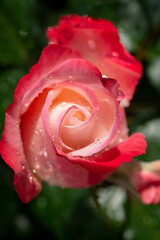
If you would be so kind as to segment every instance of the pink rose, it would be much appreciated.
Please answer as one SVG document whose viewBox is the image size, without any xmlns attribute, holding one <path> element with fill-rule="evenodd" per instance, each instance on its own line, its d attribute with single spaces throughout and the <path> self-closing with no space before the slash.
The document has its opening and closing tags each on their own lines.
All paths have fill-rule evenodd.
<svg viewBox="0 0 160 240">
<path fill-rule="evenodd" d="M 127 52 L 121 43 L 119 39 L 118 32 L 114 25 L 110 21 L 99 19 L 100 18 L 94 19 L 88 16 L 69 15 L 65 16 L 62 16 L 57 26 L 49 27 L 47 32 L 47 36 L 50 43 L 57 43 L 66 46 L 70 47 L 79 51 L 84 59 L 86 59 L 98 67 L 102 74 L 108 77 L 116 79 L 120 85 L 120 89 L 122 90 L 126 97 L 123 102 L 123 106 L 128 106 L 130 101 L 132 98 L 138 81 L 141 77 L 142 71 L 142 67 L 140 63 L 132 56 Z"/>
<path fill-rule="evenodd" d="M 156 160 L 156 161 L 145 163 L 141 163 L 141 168 L 134 172 L 132 176 L 132 182 L 136 189 L 139 195 L 142 202 L 146 204 L 158 204 L 160 201 L 160 160 Z"/>
<path fill-rule="evenodd" d="M 108 176 L 123 162 L 131 161 L 132 157 L 136 156 L 145 152 L 146 143 L 142 134 L 137 133 L 128 138 L 125 117 L 123 110 L 118 104 L 124 95 L 118 89 L 118 85 L 116 81 L 111 79 L 103 78 L 99 70 L 92 64 L 86 60 L 80 58 L 78 52 L 72 50 L 66 47 L 55 44 L 46 47 L 42 53 L 39 62 L 33 66 L 29 74 L 23 77 L 16 88 L 13 102 L 8 108 L 6 112 L 5 125 L 2 139 L 0 143 L 0 151 L 3 158 L 6 162 L 15 172 L 14 183 L 18 194 L 22 201 L 28 202 L 34 198 L 41 190 L 41 181 L 45 181 L 52 185 L 57 185 L 63 187 L 77 188 L 82 187 L 89 187 L 102 181 Z"/>
</svg>

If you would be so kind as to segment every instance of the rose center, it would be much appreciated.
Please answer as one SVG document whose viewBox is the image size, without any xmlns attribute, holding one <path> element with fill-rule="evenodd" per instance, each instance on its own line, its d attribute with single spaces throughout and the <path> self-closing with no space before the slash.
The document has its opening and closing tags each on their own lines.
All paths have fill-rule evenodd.
<svg viewBox="0 0 160 240">
<path fill-rule="evenodd" d="M 85 114 L 79 111 L 76 111 L 73 115 L 73 117 L 77 119 L 77 120 L 84 121 L 86 120 L 86 118 Z"/>
</svg>

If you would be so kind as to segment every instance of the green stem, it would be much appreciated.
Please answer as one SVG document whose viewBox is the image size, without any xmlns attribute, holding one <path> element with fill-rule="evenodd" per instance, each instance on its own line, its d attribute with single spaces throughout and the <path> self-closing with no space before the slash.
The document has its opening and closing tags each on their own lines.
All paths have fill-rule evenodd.
<svg viewBox="0 0 160 240">
<path fill-rule="evenodd" d="M 107 215 L 106 214 L 105 210 L 103 209 L 98 201 L 98 197 L 96 188 L 95 187 L 91 187 L 93 188 L 90 188 L 90 192 L 92 199 L 94 202 L 98 210 L 103 217 L 106 223 L 108 228 L 111 229 L 111 223 Z"/>
</svg>

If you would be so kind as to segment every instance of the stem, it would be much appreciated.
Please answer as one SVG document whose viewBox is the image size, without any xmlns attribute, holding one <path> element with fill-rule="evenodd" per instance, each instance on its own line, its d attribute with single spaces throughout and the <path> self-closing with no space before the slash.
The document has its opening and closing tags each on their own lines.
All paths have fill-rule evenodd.
<svg viewBox="0 0 160 240">
<path fill-rule="evenodd" d="M 130 218 L 130 213 L 131 201 L 131 197 L 129 192 L 127 191 L 126 190 L 127 196 L 127 200 L 124 207 L 125 207 L 125 220 L 121 229 L 119 236 L 119 240 L 123 240 L 124 238 L 124 233 L 127 228 L 128 224 L 129 226 Z"/>
<path fill-rule="evenodd" d="M 93 188 L 90 188 L 90 193 L 93 200 L 98 210 L 102 216 L 103 216 L 108 228 L 111 229 L 111 223 L 107 215 L 106 214 L 106 213 L 102 207 L 101 206 L 99 202 L 98 201 L 98 197 L 97 192 L 95 187 L 91 187 Z"/>
</svg>

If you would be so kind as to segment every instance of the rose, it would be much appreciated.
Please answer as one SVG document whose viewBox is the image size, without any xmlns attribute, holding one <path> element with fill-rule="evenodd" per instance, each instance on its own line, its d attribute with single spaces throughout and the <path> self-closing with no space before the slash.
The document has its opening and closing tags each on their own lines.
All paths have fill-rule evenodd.
<svg viewBox="0 0 160 240">
<path fill-rule="evenodd" d="M 81 53 L 82 57 L 86 59 L 98 67 L 102 74 L 112 78 L 116 79 L 120 85 L 120 89 L 122 90 L 126 97 L 123 102 L 123 106 L 128 106 L 131 99 L 132 99 L 134 92 L 142 73 L 142 67 L 140 63 L 132 56 L 127 52 L 119 40 L 118 32 L 114 25 L 110 21 L 104 20 L 98 18 L 96 19 L 86 16 L 81 17 L 77 15 L 68 15 L 66 16 L 62 16 L 57 26 L 49 27 L 47 32 L 47 36 L 50 43 L 57 43 L 76 49 Z"/>
<path fill-rule="evenodd" d="M 134 170 L 133 175 L 132 173 L 131 181 L 133 185 L 136 189 L 142 202 L 146 204 L 158 204 L 160 201 L 160 160 L 154 160 L 156 161 L 148 162 L 141 162 L 140 164 L 140 168 Z"/>
<path fill-rule="evenodd" d="M 160 201 L 160 160 L 155 160 L 150 162 L 146 162 L 133 160 L 133 161 L 128 163 L 124 163 L 115 171 L 110 180 L 120 183 L 127 189 L 129 190 L 137 196 L 145 204 L 158 204 Z"/>
<path fill-rule="evenodd" d="M 15 172 L 14 179 L 14 184 L 18 194 L 23 202 L 28 202 L 36 196 L 41 191 L 41 181 L 45 181 L 52 185 L 58 185 L 62 187 L 88 187 L 98 183 L 105 179 L 110 174 L 123 162 L 131 161 L 132 157 L 141 154 L 145 152 L 146 144 L 143 135 L 137 133 L 128 138 L 124 112 L 119 103 L 123 95 L 118 89 L 118 85 L 116 81 L 111 79 L 102 78 L 100 71 L 93 65 L 87 61 L 80 58 L 78 53 L 60 45 L 48 45 L 43 51 L 39 61 L 31 70 L 29 74 L 25 76 L 20 80 L 16 89 L 13 102 L 6 111 L 4 132 L 0 144 L 0 151 L 2 156 L 6 162 Z"/>
</svg>

